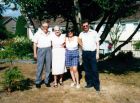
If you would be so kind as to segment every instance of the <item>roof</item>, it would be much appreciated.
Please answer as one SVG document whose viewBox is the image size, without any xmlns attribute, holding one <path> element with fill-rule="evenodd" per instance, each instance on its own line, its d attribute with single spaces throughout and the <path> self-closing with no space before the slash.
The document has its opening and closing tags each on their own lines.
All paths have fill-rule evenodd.
<svg viewBox="0 0 140 103">
<path fill-rule="evenodd" d="M 10 16 L 4 16 L 6 17 L 2 17 L 2 18 L 3 23 L 1 24 L 5 24 L 12 20 L 17 21 L 17 19 Z"/>
</svg>

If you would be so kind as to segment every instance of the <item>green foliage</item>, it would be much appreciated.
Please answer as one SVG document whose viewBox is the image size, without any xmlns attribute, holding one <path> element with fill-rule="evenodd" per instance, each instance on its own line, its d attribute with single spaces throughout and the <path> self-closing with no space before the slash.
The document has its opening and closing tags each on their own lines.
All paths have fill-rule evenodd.
<svg viewBox="0 0 140 103">
<path fill-rule="evenodd" d="M 28 39 L 27 38 L 25 39 L 24 37 L 18 38 L 18 37 L 14 39 L 17 41 L 11 44 L 11 48 L 14 48 L 15 55 L 21 58 L 25 57 L 23 56 L 28 56 L 29 53 L 32 53 L 33 49 L 32 51 L 32 42 Z"/>
<path fill-rule="evenodd" d="M 32 47 L 32 42 L 28 39 L 24 37 L 17 37 L 15 38 L 14 38 L 13 42 L 9 43 L 8 44 L 3 46 L 4 49 L 2 50 L 0 50 L 0 58 L 2 59 L 6 59 L 7 58 L 11 60 L 11 63 L 13 59 L 18 59 L 16 58 L 20 59 L 24 59 L 25 57 L 28 58 L 33 58 L 31 57 L 32 55 L 29 56 L 29 54 L 31 54 L 33 52 Z"/>
<path fill-rule="evenodd" d="M 25 27 L 26 23 L 26 21 L 24 17 L 23 16 L 19 16 L 16 24 L 16 35 L 21 36 L 26 36 L 27 32 L 27 28 Z"/>
<path fill-rule="evenodd" d="M 138 41 L 133 44 L 133 45 L 136 50 L 139 50 L 140 48 L 140 41 Z"/>
<path fill-rule="evenodd" d="M 137 2 L 135 0 L 131 1 L 133 0 L 95 0 L 95 1 L 103 10 L 107 11 L 111 11 L 113 13 L 117 12 L 118 10 L 122 10 L 119 12 L 123 12 L 120 14 L 125 15 L 127 14 L 124 14 L 128 12 L 131 13 L 132 15 L 132 11 L 136 10 L 133 8 L 132 7 L 132 6 L 129 5 L 134 4 Z M 130 7 L 127 11 L 127 12 L 123 13 L 125 9 L 125 8 L 129 7 L 130 6 Z"/>
<path fill-rule="evenodd" d="M 113 44 L 114 49 L 115 49 L 121 35 L 124 29 L 124 28 L 119 21 L 115 26 L 114 24 L 114 26 L 109 33 L 109 34 L 111 41 L 112 46 Z"/>
<path fill-rule="evenodd" d="M 109 2 L 109 0 L 95 0 L 98 4 L 100 6 L 105 10 L 109 10 L 111 7 L 112 9 L 112 7 Z"/>
<path fill-rule="evenodd" d="M 59 15 L 60 15 L 65 18 L 73 20 L 75 20 L 71 18 L 75 16 L 70 14 L 74 14 L 75 10 L 79 7 L 75 8 L 74 7 L 74 1 L 72 0 L 45 0 L 47 1 L 41 0 L 21 0 L 16 2 L 21 6 L 23 12 L 30 12 L 31 15 L 29 16 L 33 16 L 33 18 L 37 17 L 39 18 L 43 18 L 43 16 L 47 16 L 49 15 L 55 17 Z M 111 11 L 111 13 L 114 13 L 118 11 L 119 10 L 123 12 L 122 8 L 123 9 L 128 8 L 127 11 L 135 10 L 132 8 L 132 4 L 135 4 L 136 1 L 135 0 L 131 1 L 133 0 L 78 0 L 82 16 L 82 18 L 86 18 L 84 16 L 88 15 L 89 18 L 92 19 L 91 17 L 94 17 L 99 15 L 107 11 Z M 99 11 L 103 10 L 103 12 L 99 12 Z M 122 15 L 126 13 L 127 12 L 123 13 L 122 14 Z M 131 6 L 130 7 L 130 8 L 127 7 Z M 98 13 L 100 14 L 97 14 Z"/>
<path fill-rule="evenodd" d="M 4 89 L 9 91 L 10 92 L 16 90 L 20 90 L 21 88 L 21 84 L 20 83 L 23 79 L 24 81 L 24 76 L 23 75 L 19 69 L 18 67 L 12 67 L 14 68 L 10 68 L 6 70 L 3 77 Z"/>
<path fill-rule="evenodd" d="M 43 19 L 49 19 L 54 18 L 54 21 L 57 17 L 61 17 L 64 18 L 64 21 L 71 22 L 78 33 L 78 35 L 80 30 L 79 25 L 82 20 L 81 19 L 87 19 L 91 22 L 93 22 L 97 20 L 101 20 L 96 29 L 99 31 L 98 29 L 100 29 L 103 24 L 106 24 L 103 32 L 101 35 L 100 45 L 104 41 L 108 34 L 110 30 L 118 19 L 129 16 L 133 14 L 140 9 L 138 9 L 139 6 L 136 0 L 19 0 L 15 2 L 17 2 L 20 5 L 22 13 L 23 14 L 29 18 L 28 20 L 29 22 L 28 23 L 32 25 L 32 20 L 34 19 L 38 19 L 36 20 L 40 21 Z M 74 4 L 75 1 L 78 1 L 76 7 Z M 13 1 L 14 2 L 16 1 L 14 0 L 5 0 L 11 2 Z M 82 15 L 80 16 L 78 16 L 74 14 Z M 100 18 L 103 17 L 102 19 Z M 107 24 L 106 22 L 107 20 Z"/>
<path fill-rule="evenodd" d="M 0 58 L 3 59 L 8 58 L 10 61 L 11 65 L 12 65 L 14 57 L 15 59 L 16 57 L 14 49 L 9 46 L 5 46 L 5 50 L 1 50 L 0 53 Z"/>
</svg>

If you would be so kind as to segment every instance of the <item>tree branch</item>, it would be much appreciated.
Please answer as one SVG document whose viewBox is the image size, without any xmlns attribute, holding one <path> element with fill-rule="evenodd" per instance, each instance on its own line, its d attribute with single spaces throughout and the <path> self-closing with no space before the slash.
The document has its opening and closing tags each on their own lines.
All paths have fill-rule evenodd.
<svg viewBox="0 0 140 103">
<path fill-rule="evenodd" d="M 106 12 L 103 17 L 99 24 L 98 25 L 95 30 L 98 32 L 99 31 L 101 27 L 104 23 L 109 15 L 109 14 L 110 13 Z"/>
<path fill-rule="evenodd" d="M 130 41 L 137 32 L 139 30 L 140 26 L 140 21 L 137 27 L 129 38 L 125 41 L 123 42 L 125 43 L 120 44 L 112 53 L 105 56 L 104 59 L 105 59 L 111 56 L 114 56 L 116 52 L 120 50 L 123 46 L 130 42 Z"/>
</svg>

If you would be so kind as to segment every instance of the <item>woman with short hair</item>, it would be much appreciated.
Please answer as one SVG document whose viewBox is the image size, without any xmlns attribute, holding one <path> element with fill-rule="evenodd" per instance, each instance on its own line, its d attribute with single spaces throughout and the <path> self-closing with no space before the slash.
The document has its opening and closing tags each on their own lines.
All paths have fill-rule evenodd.
<svg viewBox="0 0 140 103">
<path fill-rule="evenodd" d="M 65 71 L 66 73 L 65 62 L 65 34 L 62 34 L 59 26 L 55 26 L 54 29 L 54 35 L 52 35 L 52 75 L 54 75 L 54 87 L 57 87 L 58 85 L 58 81 L 59 83 L 62 87 L 63 83 L 63 75 Z"/>
</svg>

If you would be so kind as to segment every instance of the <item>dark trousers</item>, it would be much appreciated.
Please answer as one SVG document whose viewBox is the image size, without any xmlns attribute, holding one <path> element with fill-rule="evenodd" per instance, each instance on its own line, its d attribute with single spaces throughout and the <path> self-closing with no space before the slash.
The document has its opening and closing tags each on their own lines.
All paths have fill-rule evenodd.
<svg viewBox="0 0 140 103">
<path fill-rule="evenodd" d="M 87 85 L 91 85 L 94 86 L 97 91 L 98 89 L 99 91 L 100 87 L 99 75 L 97 67 L 96 63 L 97 65 L 96 56 L 96 51 L 83 51 L 82 56 L 83 60 L 83 64 L 85 72 L 85 80 L 86 78 Z"/>
</svg>

